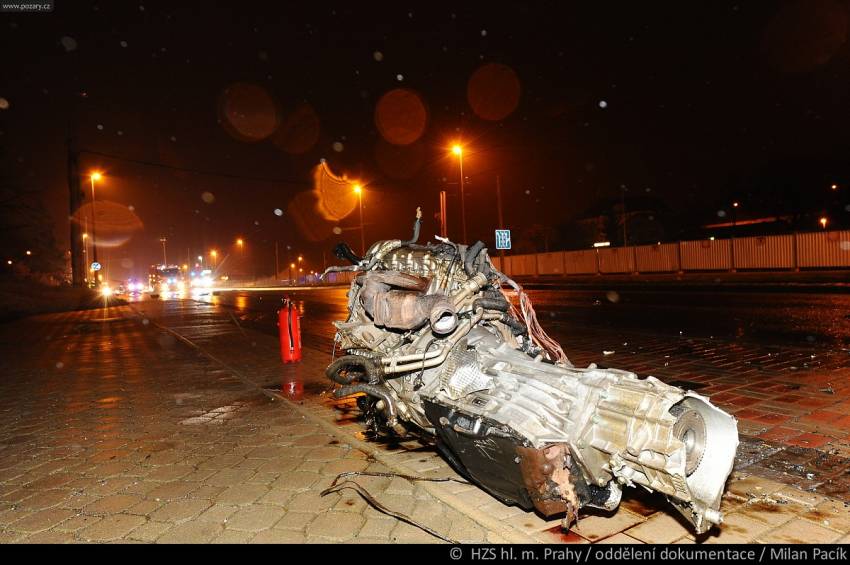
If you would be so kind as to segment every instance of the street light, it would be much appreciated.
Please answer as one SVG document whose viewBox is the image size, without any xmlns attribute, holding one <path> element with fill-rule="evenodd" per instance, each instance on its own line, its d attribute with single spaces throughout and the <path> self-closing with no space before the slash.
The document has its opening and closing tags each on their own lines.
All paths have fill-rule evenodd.
<svg viewBox="0 0 850 565">
<path fill-rule="evenodd" d="M 91 188 L 92 212 L 92 238 L 93 258 L 93 262 L 98 262 L 96 238 L 96 219 L 95 196 L 95 182 L 102 180 L 102 173 L 95 171 L 90 174 Z"/>
<path fill-rule="evenodd" d="M 463 162 L 463 149 L 461 145 L 455 144 L 452 148 L 452 152 L 458 157 L 460 174 L 460 191 L 461 205 L 462 227 L 462 242 L 467 243 L 467 236 L 465 216 L 464 185 Z"/>
<path fill-rule="evenodd" d="M 828 222 L 828 218 L 826 217 L 821 217 L 819 220 L 820 226 L 821 224 L 822 229 L 826 229 Z"/>
<path fill-rule="evenodd" d="M 213 261 L 213 268 L 215 269 L 217 265 L 217 251 L 215 250 L 210 250 L 210 255 Z"/>
<path fill-rule="evenodd" d="M 158 240 L 160 241 L 162 245 L 163 257 L 163 265 L 167 267 L 167 261 L 166 246 L 167 238 L 163 236 Z"/>
<path fill-rule="evenodd" d="M 359 212 L 361 239 L 361 256 L 365 256 L 365 229 L 363 215 L 363 202 L 362 198 L 363 194 L 363 187 L 359 184 L 355 184 L 353 188 L 354 192 L 358 195 L 359 205 Z"/>
</svg>

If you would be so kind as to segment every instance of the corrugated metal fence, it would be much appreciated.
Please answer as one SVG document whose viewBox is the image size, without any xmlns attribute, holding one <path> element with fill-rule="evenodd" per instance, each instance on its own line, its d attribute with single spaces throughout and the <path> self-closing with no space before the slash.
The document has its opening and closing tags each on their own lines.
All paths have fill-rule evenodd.
<svg viewBox="0 0 850 565">
<path fill-rule="evenodd" d="M 510 276 L 557 276 L 582 274 L 631 273 L 655 273 L 689 271 L 770 270 L 783 270 L 829 268 L 850 268 L 850 231 L 845 230 L 716 240 L 701 240 L 615 248 L 605 247 L 597 249 L 505 256 L 503 262 L 494 256 L 495 266 Z"/>
<path fill-rule="evenodd" d="M 558 276 L 588 274 L 640 273 L 656 273 L 690 271 L 767 270 L 782 270 L 832 268 L 850 268 L 850 230 L 715 240 L 699 240 L 651 245 L 541 253 L 537 254 L 506 255 L 503 259 L 494 254 L 491 258 L 496 268 L 511 276 Z M 329 273 L 322 283 L 312 276 L 299 278 L 299 284 L 349 284 L 353 279 L 355 272 Z"/>
</svg>

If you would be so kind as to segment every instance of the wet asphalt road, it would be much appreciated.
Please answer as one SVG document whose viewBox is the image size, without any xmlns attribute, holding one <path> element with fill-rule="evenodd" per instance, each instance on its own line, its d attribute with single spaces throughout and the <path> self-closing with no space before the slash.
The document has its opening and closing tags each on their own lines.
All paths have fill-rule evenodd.
<svg viewBox="0 0 850 565">
<path fill-rule="evenodd" d="M 652 290 L 623 288 L 616 290 L 528 290 L 539 318 L 549 333 L 563 343 L 569 343 L 569 336 L 586 329 L 616 333 L 639 333 L 658 336 L 710 337 L 769 346 L 800 346 L 817 348 L 844 349 L 850 346 L 850 295 L 782 292 L 709 292 L 693 290 Z M 347 288 L 309 288 L 275 291 L 222 291 L 198 299 L 231 308 L 241 322 L 268 333 L 277 333 L 275 313 L 284 294 L 290 296 L 302 310 L 304 339 L 312 339 L 318 347 L 331 349 L 334 332 L 332 322 L 346 317 Z"/>
</svg>

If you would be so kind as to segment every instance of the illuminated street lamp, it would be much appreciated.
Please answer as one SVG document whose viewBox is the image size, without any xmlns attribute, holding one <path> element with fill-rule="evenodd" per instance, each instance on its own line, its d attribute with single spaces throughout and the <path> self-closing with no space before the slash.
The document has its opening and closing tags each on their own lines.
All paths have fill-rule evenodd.
<svg viewBox="0 0 850 565">
<path fill-rule="evenodd" d="M 464 184 L 463 163 L 463 149 L 461 145 L 455 144 L 452 148 L 452 152 L 458 157 L 460 176 L 460 191 L 461 205 L 462 227 L 462 243 L 467 243 L 467 236 L 465 216 Z"/>
<path fill-rule="evenodd" d="M 294 263 L 290 263 L 290 273 L 289 271 L 290 277 L 289 275 L 290 284 L 291 286 L 293 279 L 293 271 L 295 267 L 295 263 L 293 262 Z"/>
<path fill-rule="evenodd" d="M 824 216 L 819 219 L 819 222 L 822 228 L 822 229 L 826 229 L 828 222 L 828 218 Z"/>
<path fill-rule="evenodd" d="M 217 265 L 217 255 L 218 255 L 216 250 L 210 250 L 210 255 L 213 261 L 213 268 L 215 269 Z"/>
<path fill-rule="evenodd" d="M 358 195 L 359 205 L 359 212 L 361 239 L 361 256 L 365 255 L 365 231 L 363 215 L 363 187 L 359 184 L 355 184 L 353 188 L 354 192 Z"/>
<path fill-rule="evenodd" d="M 834 191 L 838 189 L 838 185 L 836 184 L 832 184 L 831 187 L 832 190 Z"/>
</svg>

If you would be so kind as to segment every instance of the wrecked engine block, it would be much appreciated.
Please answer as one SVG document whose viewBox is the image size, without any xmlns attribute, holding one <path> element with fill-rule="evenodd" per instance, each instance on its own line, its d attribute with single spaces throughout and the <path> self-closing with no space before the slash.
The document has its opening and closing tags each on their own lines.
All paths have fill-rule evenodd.
<svg viewBox="0 0 850 565">
<path fill-rule="evenodd" d="M 341 386 L 334 392 L 337 399 L 354 395 L 374 432 L 434 438 L 441 453 L 457 470 L 501 500 L 549 516 L 562 514 L 567 528 L 583 506 L 614 510 L 619 504 L 623 486 L 637 486 L 663 493 L 700 534 L 722 521 L 719 504 L 738 446 L 737 421 L 699 395 L 621 370 L 572 366 L 560 346 L 541 329 L 528 296 L 516 282 L 494 268 L 481 241 L 468 247 L 438 237 L 436 243 L 418 244 L 419 211 L 411 241 L 386 240 L 374 243 L 363 258 L 356 256 L 342 243 L 336 255 L 353 263 L 327 271 L 358 271 L 348 294 L 348 320 L 335 322 L 338 347 L 345 352 L 327 367 L 327 376 Z"/>
</svg>

